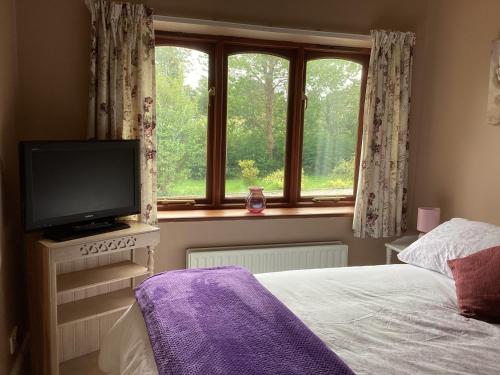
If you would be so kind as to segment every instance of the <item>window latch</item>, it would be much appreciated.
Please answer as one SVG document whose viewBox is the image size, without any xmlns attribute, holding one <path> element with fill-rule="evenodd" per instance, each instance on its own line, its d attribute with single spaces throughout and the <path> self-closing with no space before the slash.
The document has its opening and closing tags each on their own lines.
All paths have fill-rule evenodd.
<svg viewBox="0 0 500 375">
<path fill-rule="evenodd" d="M 216 95 L 216 91 L 215 87 L 210 87 L 208 91 L 209 96 L 214 96 Z"/>
<path fill-rule="evenodd" d="M 190 206 L 195 205 L 196 201 L 195 200 L 187 199 L 161 199 L 163 200 L 158 200 L 158 203 L 162 205 L 179 205 Z"/>
<path fill-rule="evenodd" d="M 347 197 L 341 196 L 324 196 L 322 197 L 316 197 L 312 198 L 312 201 L 315 202 L 319 203 L 320 202 L 337 202 L 345 199 Z"/>
<path fill-rule="evenodd" d="M 304 110 L 307 110 L 308 106 L 308 96 L 304 93 L 303 92 L 302 99 L 304 102 Z"/>
</svg>

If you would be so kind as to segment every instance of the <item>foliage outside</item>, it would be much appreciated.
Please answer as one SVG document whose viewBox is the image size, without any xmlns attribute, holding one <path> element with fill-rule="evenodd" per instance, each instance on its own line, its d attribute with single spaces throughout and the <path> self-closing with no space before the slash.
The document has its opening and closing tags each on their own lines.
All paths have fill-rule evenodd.
<svg viewBox="0 0 500 375">
<path fill-rule="evenodd" d="M 239 163 L 238 164 L 241 169 L 241 176 L 244 183 L 248 186 L 254 185 L 256 183 L 257 177 L 259 173 L 259 169 L 255 166 L 255 161 L 253 160 L 241 160 L 237 162 Z"/>
<path fill-rule="evenodd" d="M 263 179 L 265 184 L 268 189 L 272 191 L 277 190 L 282 190 L 284 186 L 284 169 L 279 169 L 273 172 L 272 172 L 267 176 Z"/>
<path fill-rule="evenodd" d="M 226 196 L 243 196 L 251 185 L 262 185 L 267 196 L 283 196 L 288 97 L 289 61 L 280 57 L 255 53 L 229 55 L 228 64 L 227 137 L 226 160 Z M 179 47 L 156 47 L 158 165 L 158 193 L 160 197 L 205 197 L 206 192 L 208 101 L 208 56 L 201 52 Z M 302 160 L 302 195 L 337 195 L 352 194 L 360 91 L 361 65 L 352 62 L 336 59 L 320 59 L 307 62 L 306 91 L 308 103 L 304 118 L 304 140 Z"/>
</svg>

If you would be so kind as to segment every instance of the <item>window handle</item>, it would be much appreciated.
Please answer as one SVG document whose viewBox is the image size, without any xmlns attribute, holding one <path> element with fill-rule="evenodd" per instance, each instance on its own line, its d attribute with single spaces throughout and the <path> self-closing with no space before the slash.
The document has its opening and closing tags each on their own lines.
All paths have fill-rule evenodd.
<svg viewBox="0 0 500 375">
<path fill-rule="evenodd" d="M 346 197 L 342 196 L 324 196 L 322 197 L 316 197 L 312 198 L 312 201 L 315 202 L 337 202 L 346 199 Z"/>
<path fill-rule="evenodd" d="M 302 99 L 304 102 L 304 110 L 307 110 L 308 106 L 308 97 L 304 92 L 302 98 Z"/>
<path fill-rule="evenodd" d="M 190 206 L 195 205 L 196 201 L 195 200 L 187 199 L 160 199 L 162 200 L 158 200 L 158 203 L 162 205 L 181 205 Z"/>
<path fill-rule="evenodd" d="M 216 91 L 215 87 L 210 87 L 208 91 L 209 96 L 214 96 L 216 95 Z"/>
</svg>

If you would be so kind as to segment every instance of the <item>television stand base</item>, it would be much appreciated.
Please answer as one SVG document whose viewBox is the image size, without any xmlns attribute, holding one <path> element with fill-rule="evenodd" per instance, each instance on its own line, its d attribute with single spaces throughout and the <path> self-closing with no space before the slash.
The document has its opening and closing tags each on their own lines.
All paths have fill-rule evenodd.
<svg viewBox="0 0 500 375">
<path fill-rule="evenodd" d="M 109 221 L 101 221 L 68 226 L 50 229 L 46 230 L 43 235 L 46 238 L 59 242 L 95 235 L 120 230 L 130 228 L 129 224 L 122 222 L 111 220 Z"/>
</svg>

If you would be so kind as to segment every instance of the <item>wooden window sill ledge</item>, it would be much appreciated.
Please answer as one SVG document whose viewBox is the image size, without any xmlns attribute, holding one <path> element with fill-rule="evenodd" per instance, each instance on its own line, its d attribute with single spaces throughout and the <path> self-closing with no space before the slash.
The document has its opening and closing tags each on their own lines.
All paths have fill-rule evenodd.
<svg viewBox="0 0 500 375">
<path fill-rule="evenodd" d="M 297 218 L 332 217 L 352 217 L 354 214 L 354 207 L 350 206 L 345 206 L 341 207 L 311 207 L 289 208 L 269 208 L 260 214 L 251 214 L 245 209 L 226 209 L 204 210 L 196 210 L 158 211 L 158 222 L 196 221 L 229 220 L 243 220 Z"/>
</svg>

